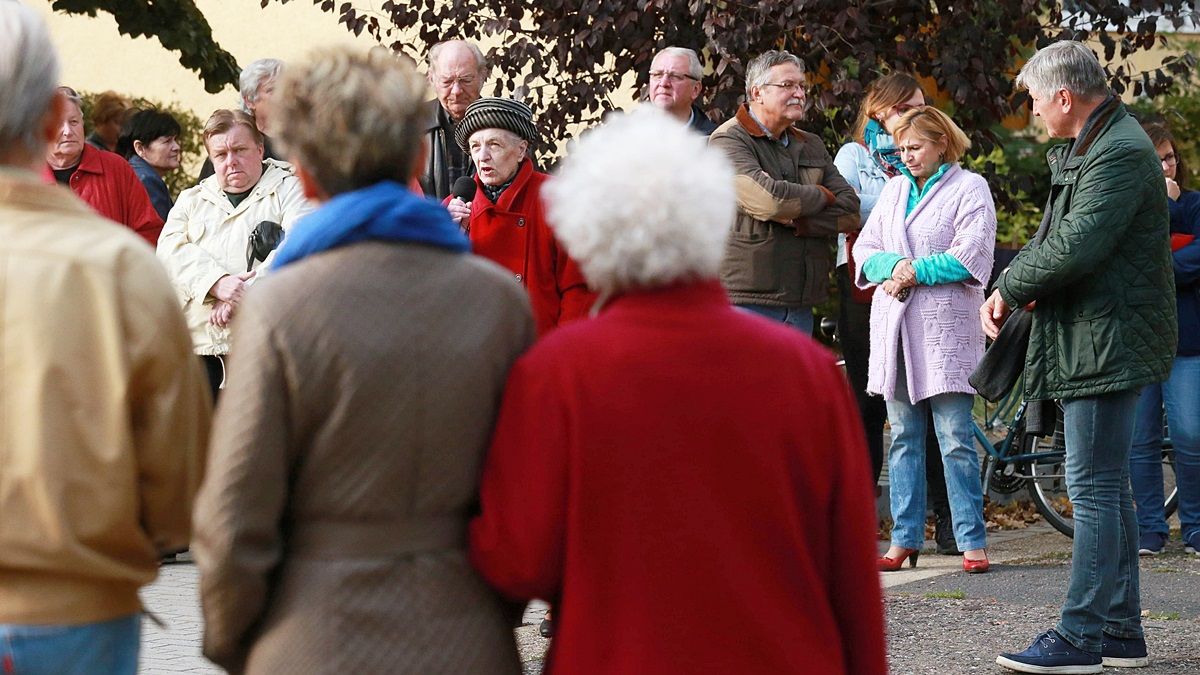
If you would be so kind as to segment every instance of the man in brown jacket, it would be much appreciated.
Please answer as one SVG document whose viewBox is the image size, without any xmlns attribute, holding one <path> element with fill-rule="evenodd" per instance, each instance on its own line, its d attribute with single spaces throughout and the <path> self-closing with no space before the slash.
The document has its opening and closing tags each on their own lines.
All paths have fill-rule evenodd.
<svg viewBox="0 0 1200 675">
<path fill-rule="evenodd" d="M 70 102 L 55 91 L 59 68 L 46 28 L 37 14 L 20 3 L 0 2 L 0 63 L 15 65 L 0 71 L 0 307 L 0 671 L 6 673 L 97 673 L 131 675 L 137 670 L 140 615 L 139 588 L 155 578 L 159 554 L 188 546 L 191 504 L 200 479 L 209 412 L 208 398 L 174 294 L 151 249 L 135 233 L 95 214 L 66 188 L 44 184 L 39 175 L 43 154 Z"/>
<path fill-rule="evenodd" d="M 746 68 L 747 102 L 711 135 L 709 142 L 724 151 L 735 166 L 738 213 L 721 270 L 721 279 L 733 303 L 812 334 L 812 307 L 827 299 L 829 274 L 832 268 L 834 235 L 859 230 L 858 197 L 838 172 L 820 138 L 791 126 L 804 116 L 804 81 L 802 63 L 789 52 L 771 50 L 754 59 Z"/>
</svg>

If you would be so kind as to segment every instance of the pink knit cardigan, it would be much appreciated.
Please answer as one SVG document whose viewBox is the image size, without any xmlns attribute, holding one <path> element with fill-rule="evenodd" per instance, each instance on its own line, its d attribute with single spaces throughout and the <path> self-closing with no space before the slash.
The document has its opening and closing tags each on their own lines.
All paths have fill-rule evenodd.
<svg viewBox="0 0 1200 675">
<path fill-rule="evenodd" d="M 972 276 L 965 281 L 932 286 L 916 286 L 906 302 L 899 302 L 877 287 L 872 298 L 869 371 L 867 391 L 894 401 L 896 388 L 897 358 L 903 356 L 908 394 L 914 403 L 945 392 L 975 393 L 967 379 L 983 355 L 984 338 L 978 314 L 993 264 L 996 224 L 995 208 L 985 179 L 954 164 L 937 182 L 906 217 L 905 213 L 912 183 L 902 176 L 888 180 L 852 252 L 857 260 L 865 261 L 879 252 L 894 252 L 912 259 L 945 252 L 955 257 Z M 860 266 L 855 283 L 861 288 L 871 287 Z"/>
</svg>

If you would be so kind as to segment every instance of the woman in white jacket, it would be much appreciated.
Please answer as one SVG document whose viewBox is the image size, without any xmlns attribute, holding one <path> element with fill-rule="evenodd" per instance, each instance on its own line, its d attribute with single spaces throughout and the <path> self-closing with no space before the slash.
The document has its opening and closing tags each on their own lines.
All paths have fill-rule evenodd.
<svg viewBox="0 0 1200 675">
<path fill-rule="evenodd" d="M 261 238 L 271 241 L 271 232 L 287 231 L 298 218 L 313 209 L 288 163 L 264 159 L 263 137 L 251 115 L 238 111 L 218 110 L 208 119 L 203 132 L 204 143 L 215 168 L 215 173 L 181 194 L 170 213 L 158 242 L 157 254 L 167 270 L 183 306 L 192 337 L 195 353 L 202 357 L 215 397 L 224 376 L 223 357 L 229 352 L 229 323 L 251 280 L 271 264 L 262 246 L 250 247 L 251 234 L 258 228 Z"/>
</svg>

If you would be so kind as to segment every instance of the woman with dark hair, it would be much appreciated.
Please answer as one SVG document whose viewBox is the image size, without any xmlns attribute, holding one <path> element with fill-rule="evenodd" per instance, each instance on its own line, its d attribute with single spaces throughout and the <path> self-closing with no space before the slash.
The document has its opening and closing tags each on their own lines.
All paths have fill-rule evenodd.
<svg viewBox="0 0 1200 675">
<path fill-rule="evenodd" d="M 1186 174 L 1171 131 L 1162 122 L 1142 124 L 1155 147 L 1161 162 L 1169 203 L 1179 336 L 1177 351 L 1169 377 L 1165 382 L 1145 386 L 1139 398 L 1130 458 L 1130 479 L 1138 522 L 1140 555 L 1156 555 L 1163 550 L 1169 533 L 1163 506 L 1164 501 L 1161 451 L 1164 407 L 1175 454 L 1174 468 L 1179 495 L 1179 513 L 1182 537 L 1189 552 L 1200 552 L 1200 417 L 1195 413 L 1200 407 L 1200 242 L 1195 239 L 1200 230 L 1200 193 L 1185 188 Z"/>
<path fill-rule="evenodd" d="M 165 221 L 173 203 L 168 189 L 163 179 L 165 174 L 179 167 L 181 154 L 178 139 L 181 129 L 179 123 L 168 113 L 156 110 L 141 110 L 132 115 L 124 124 L 117 142 L 116 151 L 127 159 L 146 190 L 157 213 Z"/>
</svg>

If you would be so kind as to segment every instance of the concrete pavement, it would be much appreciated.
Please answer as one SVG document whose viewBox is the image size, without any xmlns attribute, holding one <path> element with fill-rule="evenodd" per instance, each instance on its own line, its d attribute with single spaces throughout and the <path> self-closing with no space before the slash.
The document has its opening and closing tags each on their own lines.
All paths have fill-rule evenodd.
<svg viewBox="0 0 1200 675">
<path fill-rule="evenodd" d="M 992 663 L 999 650 L 1022 650 L 1039 631 L 1053 627 L 1065 590 L 1070 561 L 1071 541 L 1045 525 L 1018 530 L 989 533 L 989 556 L 994 569 L 985 575 L 965 575 L 961 570 L 961 556 L 936 556 L 929 541 L 916 568 L 880 574 L 886 593 L 889 637 L 889 661 L 893 674 L 912 673 L 1007 672 Z M 1185 554 L 1176 540 L 1162 556 L 1141 559 L 1142 598 L 1153 666 L 1137 672 L 1141 675 L 1200 672 L 1200 556 Z M 142 673 L 222 673 L 200 655 L 201 619 L 198 605 L 196 568 L 188 563 L 163 566 L 158 580 L 142 592 L 145 607 L 163 620 L 164 628 L 147 619 L 143 627 Z M 539 637 L 536 630 L 545 606 L 538 604 L 527 609 L 516 635 L 527 675 L 540 673 L 548 641 Z M 880 542 L 880 552 L 886 551 L 887 542 Z"/>
</svg>

